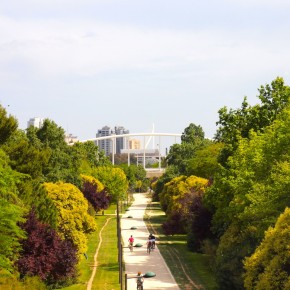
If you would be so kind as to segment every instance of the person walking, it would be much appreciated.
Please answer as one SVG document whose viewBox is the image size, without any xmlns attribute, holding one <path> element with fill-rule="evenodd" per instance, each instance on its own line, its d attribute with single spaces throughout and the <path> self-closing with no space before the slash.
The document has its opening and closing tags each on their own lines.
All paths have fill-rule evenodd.
<svg viewBox="0 0 290 290">
<path fill-rule="evenodd" d="M 134 251 L 133 250 L 134 239 L 132 235 L 131 235 L 128 240 L 129 244 L 129 247 L 130 251 Z"/>
<path fill-rule="evenodd" d="M 137 282 L 136 280 L 137 284 L 137 290 L 143 290 L 143 286 L 144 278 L 141 272 L 139 271 L 137 275 Z"/>
</svg>

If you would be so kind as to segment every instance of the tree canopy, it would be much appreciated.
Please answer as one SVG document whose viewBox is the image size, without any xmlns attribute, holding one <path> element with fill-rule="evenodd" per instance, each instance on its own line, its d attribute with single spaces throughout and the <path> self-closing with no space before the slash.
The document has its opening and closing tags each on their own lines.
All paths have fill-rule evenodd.
<svg viewBox="0 0 290 290">
<path fill-rule="evenodd" d="M 57 214 L 57 231 L 60 235 L 61 238 L 66 238 L 72 241 L 77 248 L 79 253 L 85 253 L 87 248 L 87 239 L 86 234 L 96 230 L 96 223 L 93 217 L 88 214 L 88 202 L 85 198 L 82 193 L 77 187 L 72 184 L 60 182 L 55 183 L 44 183 L 44 186 L 49 196 L 55 205 L 58 211 Z"/>
<path fill-rule="evenodd" d="M 125 199 L 126 194 L 128 187 L 128 182 L 126 176 L 124 172 L 121 168 L 115 167 L 104 166 L 100 166 L 93 169 L 92 176 L 99 180 L 105 187 L 108 192 L 111 196 L 113 200 L 121 199 Z"/>
<path fill-rule="evenodd" d="M 244 284 L 246 289 L 254 289 L 259 290 L 268 289 L 270 290 L 289 289 L 290 285 L 290 255 L 289 251 L 290 229 L 290 209 L 286 208 L 284 212 L 279 217 L 274 227 L 270 227 L 267 231 L 263 240 L 252 255 L 245 259 L 244 263 L 246 271 L 245 276 L 245 282 Z"/>
</svg>

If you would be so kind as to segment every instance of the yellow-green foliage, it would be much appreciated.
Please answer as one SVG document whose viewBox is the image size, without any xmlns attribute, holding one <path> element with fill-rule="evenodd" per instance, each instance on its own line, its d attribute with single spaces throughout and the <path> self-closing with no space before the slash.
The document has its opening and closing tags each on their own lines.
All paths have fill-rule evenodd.
<svg viewBox="0 0 290 290">
<path fill-rule="evenodd" d="M 142 186 L 142 181 L 141 180 L 137 180 L 136 183 L 136 188 L 140 189 Z"/>
<path fill-rule="evenodd" d="M 244 284 L 246 289 L 255 289 L 259 290 L 270 289 L 268 290 L 290 289 L 290 248 L 289 244 L 290 238 L 290 209 L 286 208 L 284 212 L 278 219 L 274 228 L 270 227 L 267 231 L 264 239 L 251 257 L 246 258 L 244 264 L 246 270 Z"/>
<path fill-rule="evenodd" d="M 179 202 L 180 199 L 184 197 L 185 194 L 189 193 L 193 190 L 198 193 L 203 193 L 207 184 L 208 184 L 208 180 L 206 179 L 195 176 L 190 176 L 188 177 L 184 176 L 180 176 L 174 178 L 169 182 L 165 184 L 163 191 L 161 192 L 160 199 L 162 207 L 166 210 L 167 214 L 170 214 L 171 212 L 180 210 L 182 205 Z"/>
<path fill-rule="evenodd" d="M 92 176 L 89 176 L 87 175 L 82 174 L 80 175 L 83 183 L 85 182 L 89 182 L 91 184 L 96 185 L 98 192 L 102 191 L 104 189 L 104 185 L 97 179 Z"/>
<path fill-rule="evenodd" d="M 102 182 L 109 193 L 115 200 L 118 198 L 124 198 L 128 188 L 128 181 L 126 176 L 124 172 L 121 168 L 116 167 L 104 166 L 100 166 L 93 169 L 92 175 L 97 179 Z"/>
<path fill-rule="evenodd" d="M 158 179 L 156 181 L 151 183 L 151 187 L 153 190 L 154 192 L 156 189 L 156 187 Z"/>
<path fill-rule="evenodd" d="M 0 289 L 3 290 L 36 290 L 34 289 L 41 290 L 46 290 L 47 288 L 45 285 L 38 276 L 34 276 L 30 277 L 29 275 L 25 276 L 24 278 L 20 280 L 16 275 L 12 276 L 11 274 L 6 274 L 5 271 L 0 270 Z"/>
<path fill-rule="evenodd" d="M 58 211 L 57 224 L 57 229 L 59 233 L 62 238 L 67 238 L 71 239 L 78 249 L 79 253 L 83 253 L 86 252 L 87 246 L 87 239 L 86 234 L 96 230 L 96 223 L 93 217 L 88 214 L 88 201 L 84 197 L 81 191 L 75 186 L 68 183 L 59 182 L 55 183 L 45 183 L 44 186 L 49 196 L 54 203 Z"/>
</svg>

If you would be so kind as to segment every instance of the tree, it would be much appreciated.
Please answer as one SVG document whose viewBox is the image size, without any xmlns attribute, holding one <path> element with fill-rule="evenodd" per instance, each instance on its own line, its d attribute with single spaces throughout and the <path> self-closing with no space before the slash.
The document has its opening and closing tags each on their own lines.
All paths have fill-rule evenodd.
<svg viewBox="0 0 290 290">
<path fill-rule="evenodd" d="M 43 179 L 43 169 L 48 163 L 51 154 L 50 150 L 43 148 L 36 147 L 32 145 L 27 137 L 23 131 L 19 130 L 8 140 L 3 148 L 8 155 L 9 155 L 11 167 L 15 170 L 22 173 L 28 174 L 34 179 Z"/>
<path fill-rule="evenodd" d="M 17 120 L 12 116 L 11 115 L 7 116 L 7 113 L 5 109 L 0 105 L 0 146 L 4 144 L 15 132 L 17 130 L 18 124 Z"/>
<path fill-rule="evenodd" d="M 270 227 L 265 234 L 265 237 L 253 254 L 245 259 L 244 263 L 246 272 L 245 275 L 244 285 L 246 289 L 253 289 L 260 290 L 264 289 L 275 290 L 289 289 L 290 285 L 290 255 L 289 250 L 290 228 L 290 209 L 286 208 L 283 214 L 280 215 L 274 227 Z"/>
<path fill-rule="evenodd" d="M 24 238 L 24 231 L 22 231 L 18 225 L 19 223 L 24 221 L 23 217 L 24 211 L 22 208 L 7 201 L 0 197 L 0 270 L 3 269 L 10 271 L 12 271 L 14 262 L 17 259 L 18 253 L 21 247 L 18 239 Z"/>
<path fill-rule="evenodd" d="M 219 127 L 215 135 L 215 139 L 226 144 L 222 151 L 219 159 L 222 164 L 225 165 L 229 156 L 231 156 L 236 149 L 240 138 L 248 138 L 251 130 L 255 132 L 263 132 L 265 128 L 271 124 L 277 117 L 278 114 L 289 104 L 290 98 L 290 88 L 284 84 L 284 80 L 278 76 L 271 84 L 272 85 L 261 86 L 259 90 L 259 95 L 258 97 L 261 103 L 254 106 L 249 106 L 246 96 L 243 101 L 240 109 L 233 110 L 233 109 L 228 110 L 226 106 L 219 110 L 219 121 L 216 123 Z"/>
<path fill-rule="evenodd" d="M 43 223 L 47 224 L 52 228 L 56 229 L 57 227 L 57 222 L 58 210 L 55 204 L 51 198 L 48 195 L 42 183 L 36 182 L 38 181 L 33 181 L 31 185 L 33 185 L 32 186 L 29 197 L 22 198 L 30 209 L 33 209 L 36 216 L 39 221 Z"/>
<path fill-rule="evenodd" d="M 189 143 L 199 145 L 204 139 L 205 135 L 203 130 L 201 126 L 199 124 L 198 126 L 192 123 L 191 122 L 189 126 L 185 128 L 184 132 L 182 134 L 181 139 L 182 143 Z"/>
<path fill-rule="evenodd" d="M 57 230 L 61 238 L 71 240 L 77 248 L 79 253 L 85 253 L 87 248 L 87 239 L 86 235 L 96 230 L 96 223 L 93 217 L 88 214 L 88 202 L 84 197 L 81 191 L 75 186 L 71 184 L 60 182 L 55 183 L 44 183 L 44 187 L 46 190 L 48 195 L 51 199 L 56 207 L 58 211 L 57 222 Z"/>
<path fill-rule="evenodd" d="M 110 200 L 110 197 L 104 188 L 103 184 L 93 177 L 84 175 L 81 175 L 82 181 L 82 191 L 85 197 L 93 207 L 96 212 L 103 210 L 108 208 Z"/>
<path fill-rule="evenodd" d="M 214 142 L 216 143 L 211 143 L 197 150 L 194 157 L 191 158 L 188 162 L 186 171 L 188 176 L 193 175 L 201 177 L 208 179 L 213 179 L 214 175 L 218 170 L 220 165 L 219 166 L 218 159 L 219 155 L 224 145 L 224 144 Z"/>
<path fill-rule="evenodd" d="M 21 275 L 38 276 L 48 284 L 59 283 L 64 282 L 75 277 L 76 273 L 77 254 L 76 247 L 68 240 L 63 240 L 57 235 L 56 231 L 52 229 L 48 226 L 39 222 L 36 218 L 35 212 L 31 211 L 28 216 L 26 222 L 22 225 L 22 229 L 26 231 L 27 235 L 27 239 L 22 240 L 22 247 L 21 256 L 17 262 L 18 269 Z"/>
<path fill-rule="evenodd" d="M 141 188 L 146 177 L 146 171 L 143 167 L 142 165 L 138 165 L 132 164 L 128 166 L 127 164 L 122 164 L 118 166 L 124 171 L 124 172 L 128 181 L 128 184 L 131 189 L 131 190 L 135 190 L 137 182 L 141 183 L 140 188 Z"/>
<path fill-rule="evenodd" d="M 114 201 L 125 198 L 128 187 L 128 182 L 126 176 L 124 172 L 121 168 L 115 167 L 104 166 L 100 166 L 100 167 L 95 168 L 92 173 L 92 176 L 99 180 L 105 187 L 105 188 L 108 192 Z"/>
<path fill-rule="evenodd" d="M 32 130 L 29 131 L 29 135 L 33 144 L 39 145 L 35 137 L 34 133 L 36 133 L 37 138 L 41 141 L 41 148 L 46 150 L 50 153 L 48 162 L 45 165 L 43 169 L 43 174 L 46 182 L 54 182 L 61 181 L 75 184 L 80 185 L 79 174 L 80 160 L 72 154 L 72 150 L 70 146 L 66 144 L 65 139 L 65 133 L 64 129 L 58 126 L 55 122 L 48 119 L 45 119 L 42 127 L 35 132 Z"/>
<path fill-rule="evenodd" d="M 160 196 L 162 191 L 163 191 L 165 184 L 175 177 L 179 176 L 179 172 L 178 167 L 170 165 L 172 166 L 168 166 L 164 174 L 155 181 L 152 185 L 152 189 L 154 190 L 153 199 L 153 200 L 158 201 L 160 201 Z"/>
<path fill-rule="evenodd" d="M 187 245 L 190 250 L 194 251 L 201 252 L 201 248 L 204 240 L 214 237 L 211 232 L 211 227 L 212 215 L 210 211 L 204 206 L 203 200 L 204 192 L 192 188 L 188 196 L 190 199 L 189 205 L 190 203 L 189 211 L 191 214 L 191 219 L 189 222 L 189 228 L 187 238 Z M 187 200 L 182 203 L 184 204 Z"/>
<path fill-rule="evenodd" d="M 43 145 L 55 150 L 56 149 L 62 149 L 66 147 L 67 145 L 65 141 L 65 130 L 59 126 L 53 121 L 48 119 L 45 119 L 41 128 L 38 129 L 36 133 L 38 138 L 42 143 Z"/>
<path fill-rule="evenodd" d="M 25 208 L 22 202 L 18 197 L 18 191 L 17 184 L 19 184 L 23 175 L 11 169 L 9 165 L 9 158 L 1 148 L 0 151 L 0 219 L 0 270 L 4 269 L 12 271 L 14 262 L 20 249 L 19 239 L 24 237 L 24 233 L 17 224 L 23 220 L 23 216 L 25 213 Z"/>
<path fill-rule="evenodd" d="M 182 134 L 181 140 L 181 144 L 175 144 L 171 146 L 168 154 L 166 158 L 166 161 L 169 166 L 172 165 L 178 168 L 180 175 L 187 175 L 186 169 L 188 165 L 188 161 L 195 156 L 196 151 L 201 148 L 205 145 L 208 144 L 209 140 L 204 138 L 204 133 L 201 127 L 191 123 L 188 127 L 187 126 Z"/>
<path fill-rule="evenodd" d="M 74 163 L 74 167 L 77 168 L 80 173 L 90 175 L 92 171 L 92 168 L 99 166 L 109 165 L 111 163 L 110 162 L 106 156 L 104 155 L 103 151 L 99 151 L 99 147 L 95 145 L 92 141 L 88 141 L 83 143 L 81 142 L 77 142 L 73 144 L 74 145 L 68 147 L 69 153 L 72 158 Z"/>
<path fill-rule="evenodd" d="M 220 239 L 216 259 L 216 271 L 220 285 L 225 285 L 229 288 L 239 289 L 244 286 L 242 277 L 243 269 L 243 258 L 252 254 L 260 243 L 268 227 L 273 226 L 277 218 L 286 206 L 290 206 L 289 198 L 290 174 L 290 107 L 288 106 L 277 115 L 277 119 L 269 126 L 263 129 L 263 133 L 250 132 L 248 138 L 240 138 L 235 151 L 233 155 L 229 157 L 227 163 L 228 167 L 224 168 L 215 175 L 214 183 L 207 191 L 205 198 L 207 206 L 213 213 L 213 231 Z"/>
<path fill-rule="evenodd" d="M 163 226 L 166 231 L 170 230 L 170 234 L 179 233 L 184 232 L 188 232 L 190 224 L 193 220 L 193 216 L 198 213 L 191 211 L 194 207 L 193 205 L 195 198 L 196 194 L 200 196 L 202 195 L 208 182 L 208 180 L 194 176 L 187 177 L 185 176 L 181 176 L 174 178 L 164 186 L 164 188 L 160 196 L 160 203 L 163 209 L 166 212 L 167 220 Z M 177 232 L 173 231 L 172 227 L 179 230 Z"/>
</svg>

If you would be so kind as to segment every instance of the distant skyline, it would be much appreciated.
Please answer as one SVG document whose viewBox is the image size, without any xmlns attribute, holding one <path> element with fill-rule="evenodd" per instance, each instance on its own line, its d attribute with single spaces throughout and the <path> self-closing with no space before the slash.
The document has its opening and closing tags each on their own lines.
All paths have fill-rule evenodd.
<svg viewBox="0 0 290 290">
<path fill-rule="evenodd" d="M 24 130 L 31 117 L 50 118 L 65 130 L 82 140 L 94 138 L 98 129 L 104 126 L 125 126 L 131 133 L 150 132 L 154 123 L 155 132 L 180 133 L 191 123 L 202 126 L 207 138 L 215 136 L 218 110 L 224 106 L 234 109 L 240 107 L 245 95 L 252 106 L 257 103 L 258 88 L 280 76 L 284 78 L 286 84 L 290 85 L 290 40 L 289 36 L 290 22 L 290 2 L 285 0 L 190 1 L 156 0 L 152 1 L 112 0 L 11 0 L 0 2 L 0 88 L 0 104 L 19 121 L 19 127 Z"/>
</svg>

